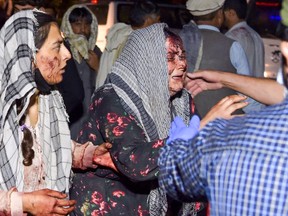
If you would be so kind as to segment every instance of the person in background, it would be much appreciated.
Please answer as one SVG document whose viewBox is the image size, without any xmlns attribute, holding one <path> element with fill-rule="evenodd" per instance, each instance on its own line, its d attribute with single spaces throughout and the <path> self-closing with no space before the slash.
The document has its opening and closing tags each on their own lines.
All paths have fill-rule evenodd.
<svg viewBox="0 0 288 216">
<path fill-rule="evenodd" d="M 192 59 L 196 60 L 193 67 L 194 71 L 207 69 L 212 70 L 217 70 L 230 71 L 231 73 L 235 73 L 249 75 L 249 65 L 244 50 L 238 42 L 231 39 L 222 34 L 219 29 L 222 25 L 224 20 L 223 9 L 224 0 L 187 0 L 186 7 L 193 16 L 193 19 L 198 27 L 198 31 L 188 31 L 182 36 L 184 43 L 185 50 L 199 49 L 197 58 L 189 56 L 189 51 L 187 56 L 188 62 Z M 234 90 L 227 88 L 202 92 L 196 96 L 194 102 L 201 118 L 206 115 L 209 110 L 219 101 L 226 96 L 236 94 Z M 197 39 L 197 41 L 186 40 L 185 37 L 190 38 L 191 34 L 200 34 L 200 37 L 191 37 Z M 243 113 L 242 109 L 234 113 L 240 114 Z"/>
<path fill-rule="evenodd" d="M 287 191 L 288 183 L 288 150 L 287 142 L 288 124 L 287 71 L 288 49 L 288 13 L 287 9 L 288 1 L 284 0 L 281 12 L 282 22 L 286 26 L 280 47 L 284 57 L 283 66 L 283 79 L 286 86 L 284 91 L 279 95 L 280 85 L 260 78 L 260 83 L 269 82 L 274 86 L 266 97 L 272 101 L 280 97 L 285 97 L 283 102 L 272 105 L 261 110 L 241 117 L 236 117 L 230 120 L 218 119 L 208 124 L 198 133 L 198 119 L 188 128 L 181 125 L 181 120 L 177 119 L 172 124 L 170 135 L 171 140 L 162 149 L 158 163 L 160 171 L 159 178 L 159 184 L 169 195 L 181 200 L 194 199 L 200 196 L 206 196 L 211 204 L 210 209 L 211 215 L 219 215 L 224 216 L 233 215 L 237 216 L 252 215 L 266 216 L 271 215 L 287 215 L 288 209 L 287 203 L 288 197 Z M 243 82 L 248 77 L 241 77 Z M 262 86 L 261 90 L 265 90 L 266 86 Z M 252 78 L 256 84 L 257 78 Z"/>
<path fill-rule="evenodd" d="M 42 10 L 46 13 L 57 19 L 58 19 L 58 11 L 55 6 L 54 3 L 49 0 L 44 0 L 40 9 L 41 10 Z"/>
<path fill-rule="evenodd" d="M 229 30 L 224 34 L 228 37 L 239 42 L 243 48 L 247 57 L 249 64 L 250 74 L 248 75 L 255 77 L 264 77 L 264 71 L 265 67 L 264 62 L 264 45 L 262 39 L 259 34 L 248 25 L 245 20 L 247 11 L 247 0 L 225 0 L 224 6 L 223 11 L 224 9 L 224 22 L 223 26 Z M 251 99 L 248 100 L 250 106 L 244 109 L 246 113 L 251 111 L 259 110 L 266 106 L 262 104 Z"/>
<path fill-rule="evenodd" d="M 71 197 L 77 201 L 74 215 L 99 215 L 103 214 L 110 215 L 163 215 L 168 212 L 176 216 L 179 205 L 169 206 L 171 199 L 166 200 L 166 195 L 159 189 L 157 180 L 158 172 L 157 162 L 159 151 L 167 139 L 170 124 L 174 115 L 181 115 L 187 124 L 194 112 L 190 96 L 187 91 L 183 89 L 183 83 L 186 72 L 186 60 L 182 42 L 179 36 L 171 32 L 165 23 L 158 23 L 139 29 L 132 32 L 121 54 L 113 66 L 107 78 L 107 83 L 97 89 L 93 96 L 89 110 L 88 119 L 79 136 L 79 142 L 92 141 L 95 145 L 107 140 L 113 144 L 109 152 L 114 164 L 113 168 L 100 167 L 85 173 L 75 171 L 73 183 L 71 190 Z M 208 117 L 203 118 L 201 124 L 205 124 L 210 120 L 220 116 L 229 118 L 234 110 L 248 104 L 242 101 L 246 97 L 235 95 L 225 99 L 215 106 Z M 183 210 L 182 215 L 199 211 L 195 203 L 185 204 L 190 207 Z"/>
<path fill-rule="evenodd" d="M 95 45 L 97 37 L 98 29 L 98 25 L 97 20 L 95 16 L 87 6 L 81 5 L 73 5 L 66 11 L 63 17 L 61 25 L 61 29 L 70 45 L 70 47 L 73 59 L 77 67 L 77 70 L 82 82 L 84 90 L 84 100 L 75 110 L 70 116 L 70 121 L 73 121 L 70 124 L 71 135 L 74 140 L 79 133 L 86 116 L 91 99 L 91 97 L 95 89 L 96 75 L 97 75 L 101 53 L 100 49 Z"/>
<path fill-rule="evenodd" d="M 44 0 L 13 0 L 13 13 L 16 13 L 23 10 L 27 10 L 31 9 L 30 10 L 35 8 L 40 9 L 41 6 Z"/>
<path fill-rule="evenodd" d="M 4 24 L 9 17 L 11 16 L 13 8 L 13 5 L 12 0 L 0 0 L 0 30 Z"/>
<path fill-rule="evenodd" d="M 106 37 L 107 41 L 105 49 L 101 57 L 99 70 L 96 81 L 96 88 L 97 88 L 103 85 L 108 74 L 112 66 L 121 53 L 123 48 L 125 45 L 128 38 L 132 31 L 137 29 L 144 28 L 152 24 L 156 23 L 160 21 L 160 12 L 158 7 L 156 3 L 152 1 L 146 0 L 142 0 L 136 2 L 133 6 L 130 12 L 129 17 L 130 26 L 124 23 L 117 23 L 112 26 L 109 30 Z"/>
<path fill-rule="evenodd" d="M 243 48 L 248 59 L 250 71 L 250 76 L 257 77 L 264 77 L 264 71 L 265 67 L 264 62 L 264 45 L 262 39 L 258 33 L 249 26 L 245 20 L 247 12 L 248 5 L 246 0 L 225 0 L 224 6 L 223 11 L 224 9 L 224 22 L 223 26 L 229 30 L 224 34 L 228 37 L 239 42 Z"/>
<path fill-rule="evenodd" d="M 71 56 L 64 43 L 58 24 L 51 16 L 37 10 L 25 10 L 12 15 L 6 22 L 0 32 L 0 78 L 1 82 L 0 97 L 1 110 L 0 135 L 0 215 L 22 215 L 26 213 L 33 215 L 67 215 L 75 208 L 75 200 L 69 200 L 67 195 L 70 187 L 71 167 L 82 169 L 96 168 L 96 159 L 101 161 L 101 156 L 106 154 L 111 145 L 106 143 L 98 147 L 89 142 L 82 144 L 77 143 L 71 140 L 67 121 L 68 119 L 64 106 L 63 100 L 55 85 L 62 81 L 67 61 Z M 106 161 L 102 161 L 104 165 Z"/>
</svg>

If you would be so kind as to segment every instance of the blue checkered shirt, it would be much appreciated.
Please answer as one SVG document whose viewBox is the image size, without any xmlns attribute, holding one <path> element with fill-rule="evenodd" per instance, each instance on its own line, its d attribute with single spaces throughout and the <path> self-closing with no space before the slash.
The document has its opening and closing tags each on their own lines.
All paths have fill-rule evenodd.
<svg viewBox="0 0 288 216">
<path fill-rule="evenodd" d="M 176 140 L 166 145 L 160 152 L 159 165 L 160 170 L 159 179 L 159 184 L 172 197 L 179 200 L 184 200 L 196 198 L 205 195 L 208 199 L 210 203 L 211 216 L 281 216 L 288 215 L 288 101 L 287 97 L 283 103 L 265 108 L 261 112 L 254 113 L 241 117 L 237 117 L 231 120 L 216 120 L 210 123 L 193 139 L 188 141 L 180 140 Z"/>
</svg>

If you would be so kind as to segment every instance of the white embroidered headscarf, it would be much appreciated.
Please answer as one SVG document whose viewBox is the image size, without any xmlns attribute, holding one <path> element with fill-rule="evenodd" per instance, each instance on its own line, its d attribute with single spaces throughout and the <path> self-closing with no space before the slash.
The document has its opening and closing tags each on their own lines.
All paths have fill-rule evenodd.
<svg viewBox="0 0 288 216">
<path fill-rule="evenodd" d="M 38 24 L 35 15 L 38 11 L 21 11 L 9 18 L 0 32 L 0 116 L 0 190 L 7 190 L 12 187 L 16 186 L 19 191 L 23 191 L 24 177 L 24 165 L 22 164 L 23 158 L 21 150 L 20 129 L 19 120 L 29 105 L 29 100 L 36 90 L 36 86 L 32 69 L 32 64 L 36 51 L 34 40 L 34 34 L 35 28 Z M 40 141 L 43 146 L 43 154 L 44 170 L 46 174 L 45 181 L 47 188 L 64 192 L 68 192 L 69 188 L 72 159 L 70 134 L 67 122 L 67 115 L 63 103 L 63 99 L 58 91 L 52 90 L 49 95 L 39 95 L 39 111 L 38 124 L 40 128 Z M 24 107 L 21 114 L 17 115 L 16 102 L 17 98 L 24 100 Z"/>
<path fill-rule="evenodd" d="M 90 50 L 94 50 L 97 38 L 98 30 L 98 24 L 96 16 L 93 13 L 87 6 L 83 5 L 76 5 L 78 4 L 71 6 L 65 13 L 62 20 L 61 26 L 61 30 L 71 45 L 71 51 L 74 59 L 79 63 L 80 63 L 82 58 L 86 59 L 87 61 L 88 57 L 88 51 Z M 79 34 L 75 34 L 72 29 L 71 25 L 69 21 L 69 17 L 71 13 L 75 8 L 85 8 L 91 14 L 92 18 L 91 29 L 91 33 L 89 39 L 88 41 L 85 36 Z"/>
</svg>

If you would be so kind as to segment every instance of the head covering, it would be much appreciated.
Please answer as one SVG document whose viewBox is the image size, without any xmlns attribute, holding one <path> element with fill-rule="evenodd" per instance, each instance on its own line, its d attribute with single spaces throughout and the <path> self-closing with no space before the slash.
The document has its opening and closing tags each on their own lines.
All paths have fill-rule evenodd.
<svg viewBox="0 0 288 216">
<path fill-rule="evenodd" d="M 35 16 L 36 11 L 20 11 L 9 18 L 0 32 L 0 125 L 0 190 L 7 190 L 15 185 L 19 191 L 22 191 L 24 182 L 24 166 L 22 163 L 23 159 L 21 149 L 21 145 L 19 120 L 26 110 L 29 104 L 29 100 L 36 90 L 36 86 L 32 69 L 32 64 L 36 51 L 34 40 L 34 29 L 38 24 Z M 71 157 L 71 143 L 69 130 L 67 122 L 67 115 L 64 107 L 62 98 L 58 91 L 52 90 L 50 95 L 39 95 L 39 113 L 38 124 L 40 131 L 40 135 L 39 140 L 42 145 L 44 168 L 46 175 L 45 181 L 47 188 L 68 192 L 72 160 Z M 24 99 L 24 107 L 21 113 L 17 117 L 16 102 L 17 99 Z"/>
<path fill-rule="evenodd" d="M 168 26 L 162 23 L 158 23 L 145 28 L 136 30 L 131 33 L 123 50 L 113 66 L 108 76 L 107 80 L 111 84 L 105 84 L 104 87 L 111 85 L 115 90 L 117 94 L 121 99 L 121 102 L 126 112 L 134 116 L 139 125 L 144 131 L 148 142 L 150 141 L 167 138 L 171 122 L 175 115 L 179 115 L 188 123 L 190 115 L 189 100 L 188 93 L 183 90 L 181 97 L 174 99 L 171 104 L 168 83 L 168 74 L 167 51 L 165 45 L 166 39 L 164 33 L 164 27 Z M 151 191 L 149 198 L 150 215 L 160 215 L 167 210 L 167 204 L 164 191 L 156 190 Z"/>
<path fill-rule="evenodd" d="M 193 16 L 200 16 L 209 14 L 221 8 L 224 4 L 225 0 L 188 0 L 186 3 L 186 7 L 190 12 Z"/>
<path fill-rule="evenodd" d="M 66 12 L 63 17 L 61 25 L 61 29 L 65 36 L 69 41 L 71 45 L 71 51 L 74 59 L 79 63 L 80 63 L 82 58 L 87 59 L 89 58 L 88 51 L 90 50 L 94 50 L 97 38 L 98 30 L 98 24 L 96 16 L 93 13 L 87 6 L 83 5 L 76 5 L 78 4 L 71 6 Z M 71 13 L 75 8 L 85 8 L 91 14 L 92 18 L 91 28 L 91 32 L 88 42 L 85 36 L 77 34 L 74 34 L 73 30 L 72 29 L 71 24 L 69 21 L 69 17 Z"/>
</svg>

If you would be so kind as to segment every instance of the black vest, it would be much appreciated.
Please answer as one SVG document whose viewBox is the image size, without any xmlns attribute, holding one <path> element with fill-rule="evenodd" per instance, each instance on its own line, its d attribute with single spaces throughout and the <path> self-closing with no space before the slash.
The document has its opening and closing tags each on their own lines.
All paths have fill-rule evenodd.
<svg viewBox="0 0 288 216">
<path fill-rule="evenodd" d="M 236 73 L 236 70 L 232 64 L 230 58 L 230 49 L 234 40 L 231 39 L 222 34 L 222 33 L 211 30 L 205 29 L 200 30 L 202 36 L 203 42 L 203 53 L 199 68 L 199 70 L 217 70 L 229 72 Z M 231 95 L 237 94 L 237 92 L 231 89 L 227 88 L 223 88 L 218 90 L 207 90 L 200 93 L 194 98 L 195 105 L 198 112 L 202 119 L 216 103 L 226 96 Z M 234 112 L 234 114 L 243 114 L 242 108 Z"/>
</svg>

